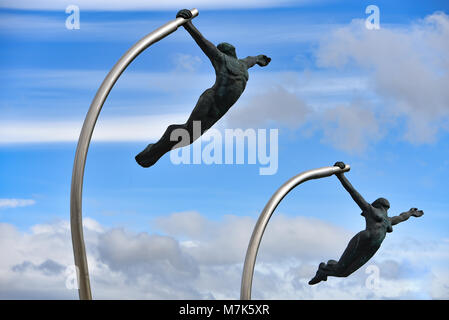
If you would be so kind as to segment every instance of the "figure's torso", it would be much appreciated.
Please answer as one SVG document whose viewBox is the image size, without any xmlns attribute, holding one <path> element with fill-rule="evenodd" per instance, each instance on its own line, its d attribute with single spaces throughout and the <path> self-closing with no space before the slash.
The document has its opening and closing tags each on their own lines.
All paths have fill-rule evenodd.
<svg viewBox="0 0 449 320">
<path fill-rule="evenodd" d="M 379 246 L 385 238 L 387 232 L 392 232 L 392 227 L 391 222 L 386 213 L 386 211 L 375 207 L 371 207 L 372 212 L 366 216 L 366 230 L 368 230 L 370 235 L 370 242 L 375 246 Z"/>
<path fill-rule="evenodd" d="M 223 54 L 222 61 L 215 66 L 216 72 L 216 81 L 213 87 L 216 93 L 216 102 L 218 103 L 223 114 L 236 102 L 243 92 L 249 77 L 246 65 L 238 59 L 227 55 Z"/>
</svg>

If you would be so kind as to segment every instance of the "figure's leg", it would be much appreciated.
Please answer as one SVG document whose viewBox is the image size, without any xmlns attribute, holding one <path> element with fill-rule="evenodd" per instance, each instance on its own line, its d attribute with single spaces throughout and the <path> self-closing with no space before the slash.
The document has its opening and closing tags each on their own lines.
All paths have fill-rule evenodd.
<svg viewBox="0 0 449 320">
<path fill-rule="evenodd" d="M 319 265 L 318 269 L 315 276 L 309 281 L 308 285 L 313 285 L 318 283 L 322 281 L 327 281 L 327 277 L 333 274 L 334 273 L 334 269 L 337 263 L 335 260 L 329 260 L 327 264 L 323 262 Z"/>
<path fill-rule="evenodd" d="M 214 106 L 216 102 L 215 101 L 215 90 L 211 88 L 209 88 L 203 92 L 199 98 L 195 107 L 192 111 L 187 122 L 197 121 L 201 120 L 209 114 L 210 114 L 211 106 Z"/>
<path fill-rule="evenodd" d="M 329 260 L 327 264 L 321 262 L 314 278 L 309 281 L 309 284 L 312 285 L 318 283 L 322 281 L 326 281 L 328 276 L 343 277 L 348 275 L 353 272 L 348 273 L 348 269 L 358 257 L 361 253 L 360 250 L 363 246 L 368 235 L 367 231 L 361 231 L 351 239 L 349 243 L 344 252 L 340 258 L 338 262 L 334 260 Z"/>
<path fill-rule="evenodd" d="M 170 125 L 165 132 L 159 141 L 153 144 L 149 144 L 146 148 L 135 157 L 136 161 L 143 167 L 149 167 L 153 165 L 166 153 L 173 149 L 186 146 L 192 143 L 216 122 L 212 122 L 209 116 L 209 110 L 214 107 L 214 91 L 211 89 L 207 89 L 200 97 L 196 105 L 189 118 L 185 124 Z M 172 141 L 171 136 L 172 132 L 178 129 L 184 129 L 189 139 L 184 143 L 182 143 L 182 138 Z M 199 135 L 194 130 L 194 121 L 198 121 L 201 128 Z"/>
<path fill-rule="evenodd" d="M 379 241 L 374 238 L 368 230 L 365 230 L 360 232 L 353 238 L 338 262 L 338 267 L 335 272 L 334 276 L 339 277 L 346 277 L 353 273 L 369 261 L 378 250 L 382 241 Z"/>
<path fill-rule="evenodd" d="M 173 131 L 179 129 L 185 129 L 188 133 L 187 124 L 177 124 L 168 126 L 165 132 L 158 142 L 150 144 L 141 152 L 135 157 L 137 163 L 143 167 L 149 167 L 153 165 L 166 153 L 173 149 L 179 142 L 179 140 L 173 141 L 169 139 Z"/>
</svg>

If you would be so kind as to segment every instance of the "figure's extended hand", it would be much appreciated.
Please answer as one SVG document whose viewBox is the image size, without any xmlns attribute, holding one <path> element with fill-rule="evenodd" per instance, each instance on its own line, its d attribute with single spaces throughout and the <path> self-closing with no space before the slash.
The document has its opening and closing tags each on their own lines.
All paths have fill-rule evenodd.
<svg viewBox="0 0 449 320">
<path fill-rule="evenodd" d="M 425 213 L 421 210 L 418 210 L 417 208 L 411 208 L 409 211 L 412 216 L 416 217 L 420 217 Z"/>
<path fill-rule="evenodd" d="M 335 163 L 334 166 L 336 166 L 340 168 L 340 169 L 344 169 L 346 166 L 344 162 L 339 161 Z"/>
<path fill-rule="evenodd" d="M 257 64 L 260 66 L 266 66 L 270 63 L 271 59 L 272 58 L 265 56 L 267 55 L 261 55 L 257 56 Z"/>
<path fill-rule="evenodd" d="M 183 9 L 179 11 L 178 12 L 176 16 L 176 18 L 182 17 L 180 18 L 188 19 L 192 18 L 193 15 L 192 14 L 190 10 L 186 9 Z"/>
</svg>

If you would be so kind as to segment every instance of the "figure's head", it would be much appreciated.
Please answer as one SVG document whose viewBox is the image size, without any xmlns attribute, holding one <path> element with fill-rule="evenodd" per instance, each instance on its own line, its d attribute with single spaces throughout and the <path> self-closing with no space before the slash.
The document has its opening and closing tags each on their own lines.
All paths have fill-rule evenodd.
<svg viewBox="0 0 449 320">
<path fill-rule="evenodd" d="M 373 202 L 372 205 L 373 207 L 381 209 L 385 209 L 386 211 L 390 208 L 390 204 L 388 200 L 384 198 L 379 198 Z"/>
<path fill-rule="evenodd" d="M 228 43 L 227 43 L 224 42 L 217 45 L 218 50 L 222 52 L 227 55 L 231 56 L 235 58 L 237 58 L 236 52 L 234 46 Z"/>
</svg>

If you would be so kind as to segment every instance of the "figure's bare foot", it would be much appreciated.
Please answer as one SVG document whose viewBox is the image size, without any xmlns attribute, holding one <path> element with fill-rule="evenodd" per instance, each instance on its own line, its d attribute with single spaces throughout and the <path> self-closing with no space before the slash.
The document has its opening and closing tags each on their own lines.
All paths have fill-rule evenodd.
<svg viewBox="0 0 449 320">
<path fill-rule="evenodd" d="M 326 264 L 322 262 L 320 264 L 315 276 L 308 282 L 309 285 L 313 285 L 318 283 L 322 281 L 327 281 L 327 276 L 321 269 L 325 267 L 326 265 Z"/>
<path fill-rule="evenodd" d="M 140 165 L 145 168 L 151 167 L 153 165 L 163 156 L 156 153 L 152 149 L 154 145 L 155 144 L 149 144 L 146 148 L 135 157 L 136 162 Z"/>
<path fill-rule="evenodd" d="M 270 63 L 271 59 L 272 58 L 265 56 L 267 55 L 259 55 L 257 58 L 257 64 L 260 66 L 266 66 Z"/>
</svg>

